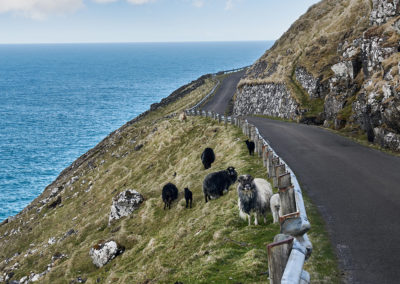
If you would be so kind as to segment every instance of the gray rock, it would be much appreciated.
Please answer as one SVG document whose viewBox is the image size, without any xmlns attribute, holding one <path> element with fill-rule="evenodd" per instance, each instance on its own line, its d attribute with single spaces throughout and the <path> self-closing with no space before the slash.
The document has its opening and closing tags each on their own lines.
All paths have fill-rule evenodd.
<svg viewBox="0 0 400 284">
<path fill-rule="evenodd" d="M 295 75 L 297 80 L 307 92 L 309 94 L 310 98 L 319 98 L 320 96 L 319 88 L 320 84 L 319 79 L 314 78 L 304 67 L 297 67 L 295 71 Z"/>
<path fill-rule="evenodd" d="M 298 104 L 292 97 L 284 84 L 268 83 L 270 84 L 254 85 L 246 85 L 239 89 L 237 95 L 234 105 L 234 114 L 238 115 L 257 114 L 278 117 L 288 119 L 296 119 L 298 115 Z"/>
<path fill-rule="evenodd" d="M 399 0 L 372 0 L 373 6 L 373 8 L 370 15 L 370 24 L 373 25 L 380 25 L 387 22 L 389 19 L 399 14 Z"/>
<path fill-rule="evenodd" d="M 129 215 L 134 211 L 139 208 L 140 205 L 144 200 L 143 196 L 135 190 L 129 189 L 120 193 L 115 197 L 114 196 L 109 219 L 109 225 L 113 221 Z"/>
<path fill-rule="evenodd" d="M 95 265 L 99 268 L 103 266 L 116 257 L 124 252 L 124 248 L 121 246 L 116 242 L 112 240 L 104 242 L 101 242 L 90 249 L 90 250 L 89 254 L 92 259 L 94 265 Z"/>
</svg>

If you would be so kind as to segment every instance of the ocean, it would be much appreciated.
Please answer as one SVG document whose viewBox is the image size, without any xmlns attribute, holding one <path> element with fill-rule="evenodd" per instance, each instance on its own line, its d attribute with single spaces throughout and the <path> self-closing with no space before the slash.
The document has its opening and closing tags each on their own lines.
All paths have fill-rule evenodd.
<svg viewBox="0 0 400 284">
<path fill-rule="evenodd" d="M 70 165 L 73 161 L 93 147 L 110 133 L 149 108 L 152 103 L 159 101 L 181 86 L 205 74 L 246 66 L 253 64 L 274 42 L 208 42 L 206 43 L 148 43 L 114 44 L 58 44 L 28 45 L 0 45 L 0 222 L 6 218 L 19 212 L 43 191 L 45 187 L 53 181 L 63 169 Z"/>
</svg>

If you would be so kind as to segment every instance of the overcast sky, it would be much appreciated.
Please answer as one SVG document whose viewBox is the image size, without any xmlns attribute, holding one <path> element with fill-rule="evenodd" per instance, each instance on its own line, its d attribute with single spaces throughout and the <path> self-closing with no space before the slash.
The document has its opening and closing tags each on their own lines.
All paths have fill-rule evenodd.
<svg viewBox="0 0 400 284">
<path fill-rule="evenodd" d="M 197 41 L 235 41 L 258 40 L 274 40 L 280 37 L 299 16 L 306 12 L 311 5 L 320 2 L 317 0 L 0 0 L 0 43 L 66 43 L 89 42 L 164 42 Z"/>
</svg>

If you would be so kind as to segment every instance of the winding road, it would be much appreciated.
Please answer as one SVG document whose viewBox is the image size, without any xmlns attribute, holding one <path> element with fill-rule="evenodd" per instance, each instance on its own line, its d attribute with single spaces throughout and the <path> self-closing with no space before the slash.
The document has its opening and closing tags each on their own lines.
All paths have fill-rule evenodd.
<svg viewBox="0 0 400 284">
<path fill-rule="evenodd" d="M 339 265 L 344 274 L 343 283 L 400 283 L 400 158 L 358 144 L 350 140 L 319 127 L 278 121 L 256 117 L 247 117 L 248 121 L 257 126 L 262 135 L 294 171 L 303 189 L 317 207 L 326 222 L 331 241 L 339 259 Z M 203 108 L 223 114 L 228 106 L 229 102 L 236 90 L 236 86 L 243 72 L 237 72 L 226 78 L 213 96 Z"/>
</svg>

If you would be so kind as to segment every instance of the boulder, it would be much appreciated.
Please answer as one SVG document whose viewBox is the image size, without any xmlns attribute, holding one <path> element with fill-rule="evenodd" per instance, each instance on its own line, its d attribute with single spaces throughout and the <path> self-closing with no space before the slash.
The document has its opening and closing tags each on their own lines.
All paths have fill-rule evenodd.
<svg viewBox="0 0 400 284">
<path fill-rule="evenodd" d="M 102 241 L 100 242 L 90 249 L 89 255 L 92 258 L 93 264 L 100 268 L 116 257 L 124 252 L 125 248 L 121 246 L 116 242 L 112 240 L 108 241 Z"/>
<path fill-rule="evenodd" d="M 139 208 L 140 205 L 144 200 L 143 196 L 135 190 L 129 189 L 120 193 L 115 197 L 114 196 L 109 219 L 109 225 L 113 221 L 129 215 L 135 210 Z"/>
</svg>

